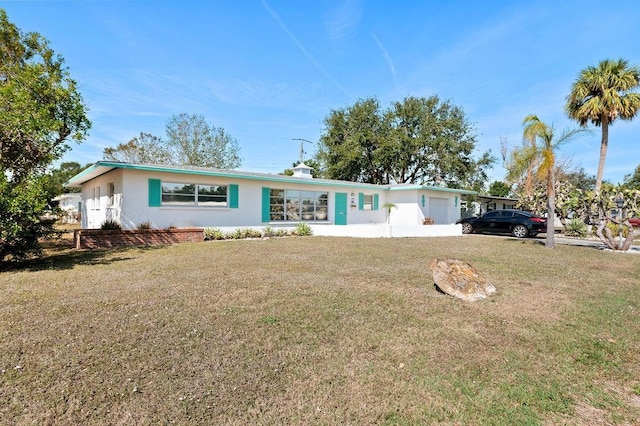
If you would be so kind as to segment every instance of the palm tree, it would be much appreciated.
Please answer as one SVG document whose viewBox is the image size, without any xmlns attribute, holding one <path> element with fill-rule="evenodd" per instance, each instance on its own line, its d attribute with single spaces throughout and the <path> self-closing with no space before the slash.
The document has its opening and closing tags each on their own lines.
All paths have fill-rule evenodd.
<svg viewBox="0 0 640 426">
<path fill-rule="evenodd" d="M 508 167 L 507 181 L 515 181 L 524 175 L 528 177 L 531 173 L 531 166 L 534 165 L 535 173 L 542 179 L 546 179 L 547 199 L 547 225 L 545 247 L 554 249 L 555 245 L 554 233 L 555 229 L 554 225 L 555 209 L 555 151 L 562 144 L 567 142 L 579 133 L 584 131 L 583 129 L 565 130 L 558 138 L 554 138 L 554 128 L 544 123 L 535 115 L 528 115 L 523 122 L 524 129 L 523 138 L 531 145 L 525 145 L 521 148 L 514 151 Z M 538 139 L 541 143 L 539 146 L 536 142 Z"/>
<path fill-rule="evenodd" d="M 631 120 L 640 111 L 640 93 L 632 91 L 640 85 L 640 70 L 637 66 L 630 67 L 625 59 L 611 60 L 607 59 L 600 62 L 597 67 L 590 66 L 582 70 L 578 78 L 573 84 L 565 106 L 565 110 L 570 118 L 575 119 L 583 128 L 589 122 L 602 127 L 602 134 L 599 163 L 597 174 L 595 192 L 599 194 L 602 183 L 605 160 L 608 146 L 608 127 L 618 118 L 625 120 Z"/>
</svg>

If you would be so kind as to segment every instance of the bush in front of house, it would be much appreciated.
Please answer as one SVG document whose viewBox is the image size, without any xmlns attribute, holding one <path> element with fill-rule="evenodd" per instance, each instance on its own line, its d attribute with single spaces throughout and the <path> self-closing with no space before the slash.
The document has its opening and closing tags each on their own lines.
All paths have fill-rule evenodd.
<svg viewBox="0 0 640 426">
<path fill-rule="evenodd" d="M 283 229 L 277 229 L 275 233 L 275 236 L 280 237 L 288 236 L 292 234 L 292 231 L 287 229 Z"/>
<path fill-rule="evenodd" d="M 207 240 L 221 240 L 225 239 L 225 234 L 221 229 L 217 228 L 209 227 L 205 227 L 203 233 L 204 231 L 204 239 Z"/>
<path fill-rule="evenodd" d="M 262 232 L 251 228 L 239 228 L 227 235 L 231 239 L 237 239 L 258 238 L 262 238 Z"/>
<path fill-rule="evenodd" d="M 152 225 L 150 221 L 146 221 L 141 223 L 140 222 L 137 226 L 137 229 L 140 230 L 148 230 L 152 229 Z"/>
<path fill-rule="evenodd" d="M 268 225 L 262 230 L 262 236 L 266 238 L 272 237 L 276 236 L 276 231 L 272 226 Z"/>
<path fill-rule="evenodd" d="M 120 223 L 114 220 L 105 220 L 101 225 L 101 230 L 122 230 L 122 227 Z"/>
<path fill-rule="evenodd" d="M 293 235 L 304 236 L 309 236 L 313 235 L 313 232 L 310 226 L 305 222 L 301 222 L 296 225 L 296 226 L 293 232 L 295 234 Z"/>
</svg>

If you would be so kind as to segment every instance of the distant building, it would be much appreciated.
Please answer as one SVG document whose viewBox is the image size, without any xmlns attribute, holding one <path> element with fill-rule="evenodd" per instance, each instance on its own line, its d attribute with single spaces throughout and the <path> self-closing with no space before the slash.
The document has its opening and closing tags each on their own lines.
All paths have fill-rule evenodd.
<svg viewBox="0 0 640 426">
<path fill-rule="evenodd" d="M 518 198 L 503 197 L 487 195 L 478 195 L 472 203 L 467 200 L 464 200 L 461 212 L 461 217 L 465 217 L 478 216 L 487 212 L 490 211 L 502 209 L 515 209 L 518 201 Z"/>
<path fill-rule="evenodd" d="M 81 220 L 82 202 L 82 193 L 66 193 L 56 197 L 52 201 L 54 205 L 60 207 L 63 212 L 61 219 L 62 223 L 77 223 Z"/>
</svg>

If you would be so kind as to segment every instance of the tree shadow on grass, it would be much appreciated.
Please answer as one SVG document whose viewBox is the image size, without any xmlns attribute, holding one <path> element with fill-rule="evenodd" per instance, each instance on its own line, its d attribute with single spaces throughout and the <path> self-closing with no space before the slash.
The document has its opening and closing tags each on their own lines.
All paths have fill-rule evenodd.
<svg viewBox="0 0 640 426">
<path fill-rule="evenodd" d="M 24 261 L 19 263 L 4 263 L 0 262 L 0 272 L 17 271 L 26 271 L 63 270 L 72 269 L 78 265 L 105 265 L 127 260 L 134 258 L 139 253 L 154 250 L 159 250 L 167 247 L 162 245 L 150 246 L 133 246 L 104 249 L 79 250 L 74 248 L 67 243 L 61 242 L 57 240 L 43 242 L 44 253 L 42 256 Z"/>
</svg>

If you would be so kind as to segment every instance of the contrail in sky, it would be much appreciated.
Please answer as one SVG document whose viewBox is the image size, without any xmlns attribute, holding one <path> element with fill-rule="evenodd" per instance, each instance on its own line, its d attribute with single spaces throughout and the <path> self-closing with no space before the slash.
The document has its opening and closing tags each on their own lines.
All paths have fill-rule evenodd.
<svg viewBox="0 0 640 426">
<path fill-rule="evenodd" d="M 351 99 L 351 95 L 323 68 L 313 56 L 286 26 L 282 21 L 277 13 L 272 9 L 270 7 L 265 0 L 262 0 L 262 5 L 281 28 L 292 40 L 307 59 L 330 81 L 344 94 Z"/>
<path fill-rule="evenodd" d="M 387 63 L 394 78 L 396 77 L 396 73 L 394 64 L 392 59 L 388 52 L 376 36 L 372 33 L 371 35 L 377 45 L 383 53 L 385 59 Z"/>
</svg>

